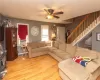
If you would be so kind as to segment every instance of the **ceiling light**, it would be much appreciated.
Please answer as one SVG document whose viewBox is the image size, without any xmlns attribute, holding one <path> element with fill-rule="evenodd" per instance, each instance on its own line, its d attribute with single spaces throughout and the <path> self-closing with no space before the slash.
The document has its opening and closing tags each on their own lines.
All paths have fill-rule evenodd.
<svg viewBox="0 0 100 80">
<path fill-rule="evenodd" d="M 47 15 L 47 19 L 53 19 L 53 16 L 51 15 Z"/>
</svg>

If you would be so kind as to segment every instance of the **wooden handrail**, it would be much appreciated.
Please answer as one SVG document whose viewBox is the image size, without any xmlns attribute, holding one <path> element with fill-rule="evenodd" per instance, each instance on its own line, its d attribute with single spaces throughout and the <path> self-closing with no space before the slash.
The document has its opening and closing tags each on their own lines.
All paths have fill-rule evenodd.
<svg viewBox="0 0 100 80">
<path fill-rule="evenodd" d="M 85 17 L 80 23 L 71 33 L 68 37 L 69 39 L 73 33 L 81 26 L 79 25 L 82 25 L 84 21 L 88 18 L 89 14 L 85 16 Z"/>
<path fill-rule="evenodd" d="M 72 43 L 70 42 L 74 41 L 74 39 L 78 37 L 91 23 L 96 20 L 97 23 L 97 19 L 100 15 L 100 11 L 96 11 L 98 12 L 91 13 L 85 16 L 85 17 L 80 23 L 71 33 L 68 37 L 68 41 L 67 39 L 68 43 Z"/>
</svg>

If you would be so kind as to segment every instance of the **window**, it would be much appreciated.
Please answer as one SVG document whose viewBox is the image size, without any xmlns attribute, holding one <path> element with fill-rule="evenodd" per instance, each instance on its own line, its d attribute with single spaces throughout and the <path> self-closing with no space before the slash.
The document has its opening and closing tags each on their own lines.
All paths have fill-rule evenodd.
<svg viewBox="0 0 100 80">
<path fill-rule="evenodd" d="M 41 41 L 48 41 L 49 37 L 48 30 L 49 29 L 48 25 L 42 25 L 41 28 Z"/>
</svg>

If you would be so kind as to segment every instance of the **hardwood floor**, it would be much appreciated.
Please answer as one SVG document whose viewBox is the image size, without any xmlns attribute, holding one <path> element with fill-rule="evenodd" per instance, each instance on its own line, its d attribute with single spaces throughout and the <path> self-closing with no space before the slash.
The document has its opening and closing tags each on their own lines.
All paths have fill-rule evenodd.
<svg viewBox="0 0 100 80">
<path fill-rule="evenodd" d="M 24 57 L 20 57 L 13 61 L 7 62 L 7 71 L 8 71 L 3 80 L 61 80 L 61 78 L 59 76 L 58 69 L 58 65 L 57 67 L 58 62 L 50 56 L 49 55 L 46 55 L 42 56 L 34 58 L 28 59 L 30 58 L 25 57 L 25 59 L 22 58 Z"/>
<path fill-rule="evenodd" d="M 96 79 L 99 80 L 100 80 L 100 76 Z"/>
<path fill-rule="evenodd" d="M 50 56 L 49 55 L 46 55 L 42 56 L 34 58 L 30 58 L 30 59 L 26 57 L 24 57 L 24 60 L 22 56 L 18 57 L 17 59 L 13 61 L 7 62 L 7 71 L 8 71 L 3 80 L 63 80 L 59 77 L 58 68 L 58 62 Z M 97 80 L 100 80 L 100 78 L 99 76 Z"/>
</svg>

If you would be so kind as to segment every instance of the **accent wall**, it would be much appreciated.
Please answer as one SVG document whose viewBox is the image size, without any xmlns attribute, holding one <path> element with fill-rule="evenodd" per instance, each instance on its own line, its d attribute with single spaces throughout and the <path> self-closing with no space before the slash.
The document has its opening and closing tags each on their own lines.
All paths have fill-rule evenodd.
<svg viewBox="0 0 100 80">
<path fill-rule="evenodd" d="M 29 42 L 34 42 L 41 41 L 41 25 L 48 25 L 49 27 L 49 34 L 51 34 L 52 25 L 54 27 L 60 26 L 64 27 L 66 25 L 62 24 L 53 23 L 45 22 L 37 21 L 31 20 L 27 20 L 16 18 L 7 17 L 3 16 L 3 20 L 6 19 L 10 20 L 13 25 L 17 26 L 17 23 L 20 23 L 29 24 Z M 31 30 L 33 26 L 37 26 L 39 29 L 39 34 L 37 36 L 33 36 L 31 33 Z M 49 35 L 50 40 L 51 38 L 51 36 Z"/>
<path fill-rule="evenodd" d="M 92 50 L 94 50 L 100 52 L 100 41 L 97 41 L 97 33 L 100 33 L 100 23 L 92 32 Z"/>
</svg>

